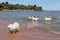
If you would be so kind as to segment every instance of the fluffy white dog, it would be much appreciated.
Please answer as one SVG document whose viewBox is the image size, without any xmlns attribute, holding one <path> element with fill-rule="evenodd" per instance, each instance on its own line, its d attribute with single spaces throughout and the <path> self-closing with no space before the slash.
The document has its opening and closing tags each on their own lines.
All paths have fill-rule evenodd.
<svg viewBox="0 0 60 40">
<path fill-rule="evenodd" d="M 31 16 L 27 17 L 33 21 L 38 21 L 40 19 L 34 16 L 30 17 Z"/>
<path fill-rule="evenodd" d="M 51 18 L 45 17 L 45 21 L 51 21 L 53 19 Z"/>
<path fill-rule="evenodd" d="M 16 23 L 10 24 L 8 26 L 9 33 L 15 33 L 19 31 L 19 25 L 20 27 L 19 23 L 15 22 Z"/>
</svg>

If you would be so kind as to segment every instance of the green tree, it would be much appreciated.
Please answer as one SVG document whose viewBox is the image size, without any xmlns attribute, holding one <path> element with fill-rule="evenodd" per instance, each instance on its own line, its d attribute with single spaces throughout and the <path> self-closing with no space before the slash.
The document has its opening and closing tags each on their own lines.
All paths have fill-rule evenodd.
<svg viewBox="0 0 60 40">
<path fill-rule="evenodd" d="M 3 1 L 1 4 L 5 4 Z"/>
<path fill-rule="evenodd" d="M 2 4 L 1 6 L 0 4 L 0 8 L 3 8 Z"/>
<path fill-rule="evenodd" d="M 18 4 L 10 4 L 7 2 L 2 2 L 0 5 L 0 9 L 8 9 L 13 10 L 14 8 L 14 10 L 18 9 L 25 10 L 42 10 L 42 7 L 37 7 L 35 3 L 35 5 L 26 5 L 20 4 L 22 5 Z"/>
<path fill-rule="evenodd" d="M 10 4 L 7 2 L 5 2 L 5 4 Z"/>
<path fill-rule="evenodd" d="M 36 9 L 36 3 L 33 8 L 35 11 Z"/>
<path fill-rule="evenodd" d="M 0 5 L 0 11 L 4 8 L 2 7 L 4 6 Z"/>
</svg>

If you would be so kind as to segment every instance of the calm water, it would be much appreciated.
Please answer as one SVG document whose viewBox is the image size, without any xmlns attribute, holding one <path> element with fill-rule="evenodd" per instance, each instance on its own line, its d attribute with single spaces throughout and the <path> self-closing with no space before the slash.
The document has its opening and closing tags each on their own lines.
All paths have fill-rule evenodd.
<svg viewBox="0 0 60 40">
<path fill-rule="evenodd" d="M 0 12 L 0 20 L 7 20 L 16 21 L 21 23 L 28 24 L 28 26 L 34 25 L 37 26 L 44 26 L 46 28 L 51 30 L 60 32 L 60 11 L 45 11 L 41 12 L 37 11 L 23 11 L 19 12 Z M 35 16 L 39 17 L 39 21 L 37 22 L 30 21 L 26 18 L 29 16 Z M 44 21 L 44 17 L 51 17 L 52 18 L 52 22 L 51 20 L 50 24 L 46 24 Z"/>
</svg>

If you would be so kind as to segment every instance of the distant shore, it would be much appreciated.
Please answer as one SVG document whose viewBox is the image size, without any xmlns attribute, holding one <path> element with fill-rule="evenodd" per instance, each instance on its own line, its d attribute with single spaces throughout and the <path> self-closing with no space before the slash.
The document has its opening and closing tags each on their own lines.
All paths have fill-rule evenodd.
<svg viewBox="0 0 60 40">
<path fill-rule="evenodd" d="M 4 12 L 5 11 L 5 12 L 14 11 L 33 11 L 35 10 L 0 10 Z"/>
</svg>

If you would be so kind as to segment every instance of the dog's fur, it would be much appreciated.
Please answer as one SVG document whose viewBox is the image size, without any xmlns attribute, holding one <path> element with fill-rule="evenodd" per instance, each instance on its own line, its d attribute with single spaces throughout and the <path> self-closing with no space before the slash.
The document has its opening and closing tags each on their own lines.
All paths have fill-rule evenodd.
<svg viewBox="0 0 60 40">
<path fill-rule="evenodd" d="M 19 25 L 20 27 L 19 23 L 15 22 L 16 23 L 10 24 L 8 26 L 9 33 L 15 33 L 19 31 Z"/>
</svg>

